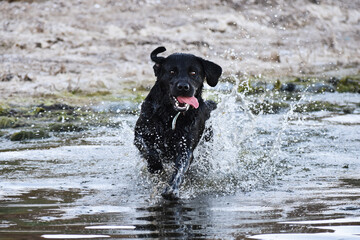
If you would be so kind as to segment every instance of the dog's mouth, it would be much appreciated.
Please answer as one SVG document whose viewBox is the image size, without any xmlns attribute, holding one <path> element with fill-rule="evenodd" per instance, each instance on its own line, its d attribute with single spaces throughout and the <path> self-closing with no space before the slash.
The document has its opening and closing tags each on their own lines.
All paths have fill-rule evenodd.
<svg viewBox="0 0 360 240">
<path fill-rule="evenodd" d="M 197 99 L 197 98 L 193 97 L 195 96 L 189 97 L 180 96 L 174 97 L 173 95 L 174 106 L 175 110 L 181 112 L 187 111 L 190 107 L 191 106 L 195 108 L 195 109 L 199 107 L 199 103 Z"/>
</svg>

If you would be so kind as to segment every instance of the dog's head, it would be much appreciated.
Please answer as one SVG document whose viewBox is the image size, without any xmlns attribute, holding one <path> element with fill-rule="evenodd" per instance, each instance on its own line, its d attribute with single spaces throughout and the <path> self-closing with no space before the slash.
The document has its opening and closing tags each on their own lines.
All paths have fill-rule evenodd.
<svg viewBox="0 0 360 240">
<path fill-rule="evenodd" d="M 176 111 L 182 112 L 188 110 L 190 106 L 197 108 L 199 105 L 198 98 L 201 97 L 201 92 L 205 78 L 209 85 L 213 87 L 217 85 L 220 76 L 222 72 L 222 68 L 218 65 L 214 63 L 190 54 L 176 53 L 165 58 L 163 57 L 159 57 L 156 55 L 165 51 L 166 51 L 165 47 L 157 47 L 151 54 L 151 59 L 155 62 L 154 69 L 155 76 L 157 77 L 157 81 L 161 81 L 164 85 L 168 87 L 169 95 L 171 101 Z"/>
</svg>

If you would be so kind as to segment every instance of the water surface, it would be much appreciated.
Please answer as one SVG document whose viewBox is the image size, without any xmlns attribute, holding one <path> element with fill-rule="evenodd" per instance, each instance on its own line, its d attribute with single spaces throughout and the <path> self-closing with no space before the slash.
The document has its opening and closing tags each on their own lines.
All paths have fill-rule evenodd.
<svg viewBox="0 0 360 240">
<path fill-rule="evenodd" d="M 54 135 L 49 139 L 12 142 L 3 136 L 0 140 L 0 239 L 118 239 L 122 238 L 205 239 L 360 239 L 360 181 L 359 177 L 360 135 L 360 100 L 357 94 L 328 94 L 308 95 L 297 101 L 290 101 L 290 107 L 275 114 L 252 114 L 247 108 L 252 98 L 234 94 L 220 96 L 218 109 L 213 113 L 211 122 L 214 127 L 214 138 L 212 142 L 203 143 L 196 151 L 197 158 L 191 168 L 181 190 L 181 201 L 165 201 L 159 195 L 167 176 L 153 177 L 146 172 L 144 163 L 132 143 L 134 126 L 137 116 L 124 114 L 114 114 L 111 120 L 119 125 L 110 127 L 95 127 L 86 131 Z M 292 110 L 301 102 L 324 100 L 355 106 L 355 110 L 350 113 L 324 111 L 297 113 Z"/>
</svg>

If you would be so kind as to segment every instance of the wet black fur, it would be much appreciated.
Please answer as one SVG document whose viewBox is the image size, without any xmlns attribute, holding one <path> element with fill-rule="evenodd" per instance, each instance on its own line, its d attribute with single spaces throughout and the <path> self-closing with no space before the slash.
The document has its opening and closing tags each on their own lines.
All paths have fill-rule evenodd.
<svg viewBox="0 0 360 240">
<path fill-rule="evenodd" d="M 193 159 L 193 152 L 197 145 L 205 129 L 205 122 L 210 116 L 210 112 L 217 107 L 213 101 L 204 101 L 201 96 L 203 85 L 205 79 L 210 86 L 215 86 L 222 72 L 221 67 L 216 64 L 190 54 L 173 54 L 165 58 L 156 55 L 167 50 L 163 47 L 159 47 L 151 53 L 151 59 L 155 62 L 154 71 L 157 81 L 142 104 L 140 116 L 136 123 L 135 130 L 135 138 L 134 143 L 148 163 L 148 170 L 152 173 L 158 173 L 162 171 L 164 162 L 172 160 L 175 164 L 174 172 L 167 186 L 162 194 L 163 197 L 169 199 L 175 199 L 179 197 L 179 187 L 183 180 L 184 175 L 188 169 Z M 173 98 L 178 96 L 195 96 L 198 100 L 200 107 L 196 109 L 191 107 L 186 111 L 181 113 L 177 120 L 175 130 L 172 130 L 172 121 L 178 112 L 174 107 L 174 102 Z M 182 89 L 182 85 L 187 86 L 186 91 Z"/>
</svg>

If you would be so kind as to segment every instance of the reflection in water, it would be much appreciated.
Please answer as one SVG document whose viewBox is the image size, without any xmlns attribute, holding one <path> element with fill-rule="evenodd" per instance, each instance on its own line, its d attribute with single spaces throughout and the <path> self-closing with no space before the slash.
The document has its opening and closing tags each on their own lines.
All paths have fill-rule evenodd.
<svg viewBox="0 0 360 240">
<path fill-rule="evenodd" d="M 360 194 L 359 174 L 360 164 L 359 160 L 360 122 L 342 124 L 337 121 L 329 121 L 335 114 L 330 112 L 310 113 L 300 120 L 295 114 L 284 118 L 282 114 L 252 115 L 234 107 L 237 103 L 228 97 L 226 104 L 221 104 L 213 118 L 215 140 L 199 148 L 197 153 L 199 157 L 190 170 L 182 189 L 183 200 L 175 202 L 164 201 L 155 194 L 156 183 L 147 180 L 149 176 L 143 171 L 144 165 L 130 139 L 136 117 L 128 115 L 117 116 L 116 120 L 123 123 L 120 128 L 100 127 L 84 133 L 66 133 L 60 137 L 36 141 L 13 143 L 4 137 L 0 139 L 0 239 L 101 238 L 217 239 L 243 239 L 250 238 L 277 239 L 302 239 L 335 238 L 354 239 L 359 238 Z M 360 114 L 358 107 L 352 114 Z M 224 121 L 224 115 L 230 122 Z"/>
<path fill-rule="evenodd" d="M 211 219 L 209 219 L 209 212 L 205 202 L 196 204 L 196 205 L 180 201 L 176 202 L 166 202 L 164 201 L 154 206 L 143 209 L 137 209 L 147 216 L 138 217 L 135 219 L 144 221 L 149 223 L 137 226 L 139 230 L 148 230 L 156 233 L 157 237 L 164 238 L 191 239 L 205 237 L 210 231 L 207 229 L 211 227 Z"/>
</svg>

